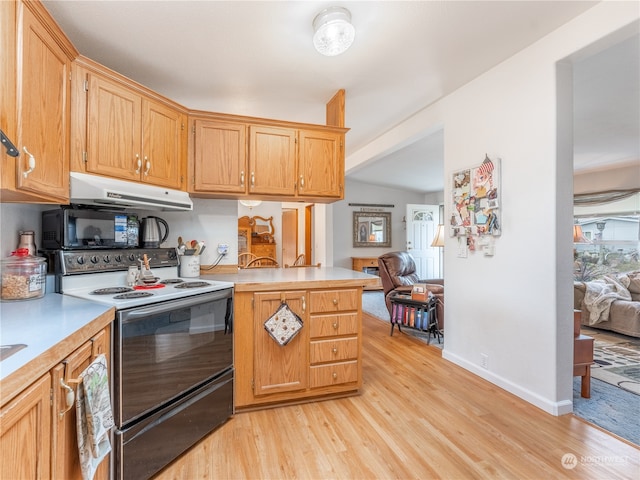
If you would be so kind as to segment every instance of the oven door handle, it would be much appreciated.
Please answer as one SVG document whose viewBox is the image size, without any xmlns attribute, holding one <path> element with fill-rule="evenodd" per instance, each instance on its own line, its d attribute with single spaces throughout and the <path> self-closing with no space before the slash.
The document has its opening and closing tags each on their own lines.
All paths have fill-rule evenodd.
<svg viewBox="0 0 640 480">
<path fill-rule="evenodd" d="M 134 320 L 140 317 L 146 317 L 176 310 L 180 308 L 184 308 L 204 303 L 225 299 L 232 298 L 232 289 L 226 288 L 223 290 L 211 292 L 201 295 L 192 296 L 182 299 L 178 299 L 138 308 L 133 309 L 122 313 L 122 321 Z"/>
</svg>

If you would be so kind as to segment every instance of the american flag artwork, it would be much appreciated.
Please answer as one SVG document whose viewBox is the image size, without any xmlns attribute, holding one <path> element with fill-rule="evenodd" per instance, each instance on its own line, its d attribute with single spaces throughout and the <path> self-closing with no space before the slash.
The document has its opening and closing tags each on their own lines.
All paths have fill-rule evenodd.
<svg viewBox="0 0 640 480">
<path fill-rule="evenodd" d="M 481 165 L 478 168 L 478 173 L 479 173 L 483 175 L 490 174 L 494 169 L 495 168 L 493 162 L 487 157 L 489 156 L 485 156 L 485 158 Z"/>
</svg>

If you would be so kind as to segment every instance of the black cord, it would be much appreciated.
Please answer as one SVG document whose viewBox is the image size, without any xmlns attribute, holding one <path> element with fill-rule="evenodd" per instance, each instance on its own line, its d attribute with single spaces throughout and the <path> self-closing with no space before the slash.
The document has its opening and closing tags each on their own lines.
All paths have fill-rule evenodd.
<svg viewBox="0 0 640 480">
<path fill-rule="evenodd" d="M 202 267 L 201 268 L 202 270 L 207 271 L 211 270 L 217 266 L 220 262 L 222 258 L 227 254 L 225 253 L 221 253 L 223 254 L 220 254 L 213 264 L 206 268 Z"/>
</svg>

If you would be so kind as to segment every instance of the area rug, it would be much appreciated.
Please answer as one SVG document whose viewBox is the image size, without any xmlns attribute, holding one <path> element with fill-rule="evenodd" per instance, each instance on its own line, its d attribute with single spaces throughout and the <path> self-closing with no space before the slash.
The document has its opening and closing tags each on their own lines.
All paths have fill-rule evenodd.
<svg viewBox="0 0 640 480">
<path fill-rule="evenodd" d="M 640 402 L 637 395 L 594 378 L 592 378 L 591 385 L 590 398 L 584 398 L 580 396 L 581 384 L 580 377 L 574 377 L 573 388 L 573 414 L 583 419 L 635 444 L 640 446 L 640 425 L 637 420 L 640 415 Z"/>
<path fill-rule="evenodd" d="M 594 364 L 591 369 L 591 376 L 602 381 L 620 388 L 640 396 L 640 350 L 625 347 L 614 344 L 596 341 L 594 344 Z"/>
<path fill-rule="evenodd" d="M 640 338 L 631 337 L 606 330 L 585 326 L 581 326 L 581 334 L 594 338 L 594 363 L 591 368 L 591 376 L 602 381 L 640 396 Z"/>
<path fill-rule="evenodd" d="M 384 301 L 384 295 L 382 291 L 364 291 L 362 297 L 362 307 L 363 311 L 388 323 L 390 322 L 390 316 Z M 403 328 L 401 333 L 407 334 L 422 341 L 438 348 L 442 349 L 444 345 L 444 341 L 441 339 L 439 344 L 432 334 L 429 340 L 430 333 L 409 328 Z M 394 327 L 394 335 L 399 334 L 398 329 Z M 391 327 L 389 323 L 389 330 Z"/>
</svg>

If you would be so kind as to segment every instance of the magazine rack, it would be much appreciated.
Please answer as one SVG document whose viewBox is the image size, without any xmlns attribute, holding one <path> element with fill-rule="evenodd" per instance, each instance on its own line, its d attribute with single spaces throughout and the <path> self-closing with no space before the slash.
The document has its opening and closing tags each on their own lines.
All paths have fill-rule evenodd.
<svg viewBox="0 0 640 480">
<path fill-rule="evenodd" d="M 411 295 L 401 294 L 396 294 L 390 297 L 391 307 L 391 328 L 390 335 L 393 336 L 394 327 L 397 325 L 400 332 L 402 326 L 426 332 L 428 332 L 427 343 L 428 345 L 432 336 L 438 339 L 438 344 L 443 336 L 443 332 L 438 328 L 437 315 L 437 305 L 438 299 L 434 296 L 429 296 L 426 301 L 412 300 Z"/>
</svg>

